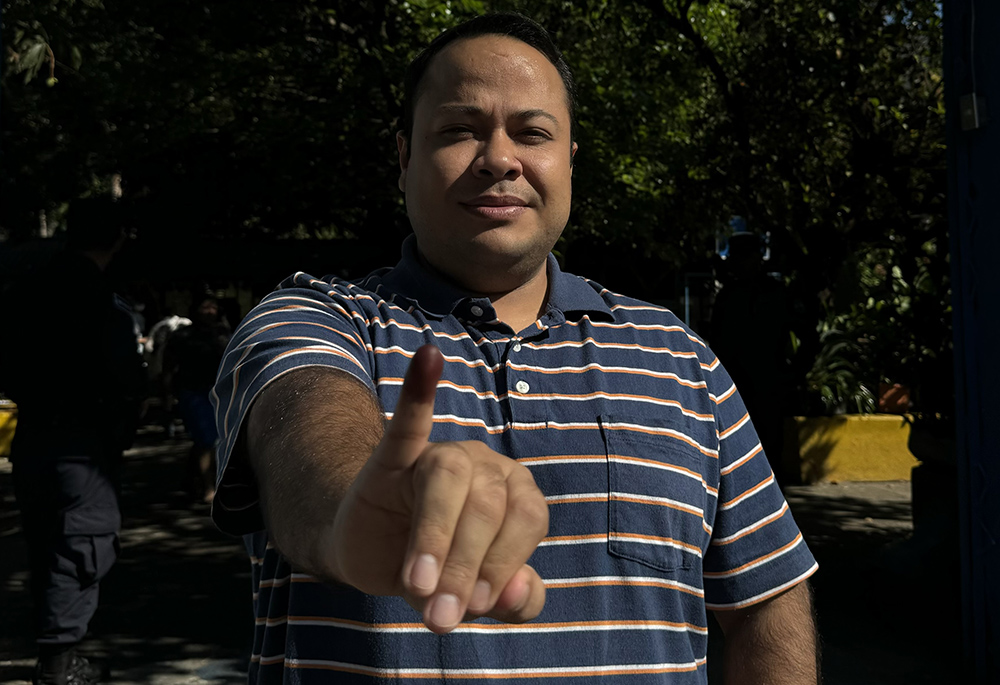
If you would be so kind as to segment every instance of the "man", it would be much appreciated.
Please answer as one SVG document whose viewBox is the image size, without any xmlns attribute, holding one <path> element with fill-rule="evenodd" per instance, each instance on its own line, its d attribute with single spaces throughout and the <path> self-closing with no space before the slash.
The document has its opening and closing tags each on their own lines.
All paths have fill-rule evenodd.
<svg viewBox="0 0 1000 685">
<path fill-rule="evenodd" d="M 220 363 L 231 333 L 228 323 L 223 319 L 217 298 L 210 293 L 204 293 L 193 302 L 190 313 L 192 325 L 181 327 L 170 335 L 166 342 L 163 364 L 163 380 L 168 395 L 176 396 L 178 408 L 192 442 L 188 457 L 186 482 L 195 499 L 210 503 L 215 493 L 214 456 L 218 435 L 214 420 L 214 413 L 209 397 Z"/>
<path fill-rule="evenodd" d="M 19 418 L 11 452 L 15 493 L 27 544 L 39 655 L 33 683 L 45 685 L 81 685 L 95 681 L 100 672 L 75 652 L 98 605 L 99 583 L 116 561 L 121 520 L 118 499 L 121 453 L 131 442 L 145 388 L 145 374 L 129 310 L 112 290 L 105 272 L 127 237 L 121 207 L 108 197 L 77 201 L 70 209 L 67 247 L 45 263 L 35 265 L 4 290 L 2 313 L 7 332 L 0 351 L 0 386 L 18 405 Z"/>
<path fill-rule="evenodd" d="M 571 74 L 543 28 L 516 14 L 474 18 L 437 38 L 407 71 L 399 178 L 414 234 L 404 242 L 401 263 L 356 283 L 295 274 L 248 315 L 231 342 L 216 387 L 221 473 L 213 514 L 222 529 L 248 535 L 257 622 L 250 682 L 371 682 L 375 680 L 534 680 L 705 683 L 708 609 L 713 609 L 726 634 L 726 670 L 729 683 L 816 683 L 815 640 L 805 580 L 816 568 L 771 475 L 741 401 L 714 355 L 670 313 L 562 272 L 549 253 L 568 220 L 571 194 L 573 90 Z"/>
</svg>

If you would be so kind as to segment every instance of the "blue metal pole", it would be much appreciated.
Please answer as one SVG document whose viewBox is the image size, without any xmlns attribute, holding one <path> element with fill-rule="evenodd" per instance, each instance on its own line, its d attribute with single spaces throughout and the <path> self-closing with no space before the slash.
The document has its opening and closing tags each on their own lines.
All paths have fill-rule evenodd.
<svg viewBox="0 0 1000 685">
<path fill-rule="evenodd" d="M 994 38 L 1000 30 L 1000 4 L 994 0 L 948 0 L 944 3 L 946 108 L 949 181 L 949 225 L 951 258 L 956 398 L 956 446 L 958 463 L 962 561 L 962 622 L 965 663 L 972 666 L 976 683 L 1000 683 L 1000 433 L 996 417 L 1000 416 L 1000 393 L 996 392 L 1000 374 L 1000 281 L 996 274 L 1000 250 L 1000 67 L 1000 42 Z"/>
</svg>

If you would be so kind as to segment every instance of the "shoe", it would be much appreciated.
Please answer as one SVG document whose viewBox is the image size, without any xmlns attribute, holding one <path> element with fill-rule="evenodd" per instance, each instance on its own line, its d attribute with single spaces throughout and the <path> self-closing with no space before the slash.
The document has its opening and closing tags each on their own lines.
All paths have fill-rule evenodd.
<svg viewBox="0 0 1000 685">
<path fill-rule="evenodd" d="M 41 660 L 37 663 L 32 680 L 33 685 L 95 685 L 100 682 L 103 674 L 101 668 L 92 664 L 85 658 L 78 655 L 73 651 L 64 655 L 65 665 L 63 673 L 43 671 Z"/>
<path fill-rule="evenodd" d="M 100 665 L 90 663 L 86 658 L 78 655 L 74 651 L 70 664 L 68 672 L 68 685 L 73 685 L 72 678 L 75 676 L 80 679 L 81 685 L 85 683 L 99 683 L 106 674 Z"/>
</svg>

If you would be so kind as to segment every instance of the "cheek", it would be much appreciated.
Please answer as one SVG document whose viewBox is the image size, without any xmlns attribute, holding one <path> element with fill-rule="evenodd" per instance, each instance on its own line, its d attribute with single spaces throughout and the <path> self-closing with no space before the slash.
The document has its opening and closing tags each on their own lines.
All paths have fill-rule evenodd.
<svg viewBox="0 0 1000 685">
<path fill-rule="evenodd" d="M 571 175 L 568 161 L 563 159 L 557 159 L 550 155 L 545 155 L 531 160 L 529 165 L 525 165 L 525 172 L 534 186 L 540 191 L 544 190 L 551 200 L 558 201 L 564 196 L 568 199 L 571 187 Z"/>
</svg>

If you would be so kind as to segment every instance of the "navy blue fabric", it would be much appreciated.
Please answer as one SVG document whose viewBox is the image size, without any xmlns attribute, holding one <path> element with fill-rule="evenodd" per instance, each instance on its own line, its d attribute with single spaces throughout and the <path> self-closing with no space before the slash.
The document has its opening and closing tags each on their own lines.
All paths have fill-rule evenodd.
<svg viewBox="0 0 1000 685">
<path fill-rule="evenodd" d="M 550 288 L 546 312 L 536 323 L 517 333 L 498 321 L 489 300 L 469 296 L 422 267 L 411 239 L 398 266 L 355 283 L 295 273 L 250 313 L 230 343 L 213 396 L 220 431 L 219 486 L 212 513 L 219 527 L 245 537 L 252 564 L 256 631 L 250 681 L 264 683 L 370 682 L 372 678 L 582 682 L 600 678 L 632 683 L 705 683 L 708 609 L 737 609 L 762 601 L 807 578 L 817 568 L 778 489 L 742 401 L 722 366 L 705 344 L 665 309 L 607 291 L 595 283 L 562 272 L 551 257 L 548 266 Z M 255 395 L 283 373 L 308 365 L 329 366 L 353 374 L 376 394 L 390 419 L 410 357 L 425 343 L 437 344 L 446 359 L 436 398 L 432 440 L 478 440 L 528 467 L 549 503 L 550 531 L 529 561 L 547 583 L 547 604 L 538 619 L 516 627 L 481 618 L 440 637 L 422 627 L 418 614 L 399 598 L 369 597 L 349 587 L 333 587 L 298 572 L 270 546 L 261 524 L 256 487 L 241 449 L 240 428 Z"/>
</svg>

